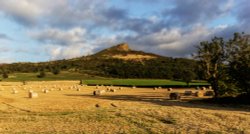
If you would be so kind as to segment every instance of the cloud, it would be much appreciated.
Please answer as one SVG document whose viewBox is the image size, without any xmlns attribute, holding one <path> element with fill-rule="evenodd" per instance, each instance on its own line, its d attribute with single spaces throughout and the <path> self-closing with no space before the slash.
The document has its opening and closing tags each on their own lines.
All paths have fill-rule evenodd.
<svg viewBox="0 0 250 134">
<path fill-rule="evenodd" d="M 199 25 L 195 25 L 191 30 L 186 30 L 186 31 L 180 28 L 177 28 L 163 29 L 157 32 L 152 33 L 141 37 L 139 36 L 132 36 L 124 37 L 129 43 L 133 45 L 132 47 L 133 47 L 140 50 L 145 50 L 149 52 L 155 53 L 167 56 L 178 57 L 188 57 L 196 50 L 195 46 L 199 45 L 200 42 L 206 40 L 210 40 L 212 37 L 217 36 L 223 35 L 229 31 L 233 30 L 234 28 L 235 27 L 223 26 L 219 26 L 211 29 L 207 27 L 200 24 Z M 232 36 L 232 32 L 231 34 L 227 36 Z"/>
<path fill-rule="evenodd" d="M 231 37 L 234 32 L 250 32 L 250 27 L 248 23 L 250 20 L 249 10 L 250 8 L 248 0 L 242 0 L 238 1 L 234 0 L 180 0 L 158 0 L 154 1 L 150 0 L 129 0 L 129 6 L 120 5 L 119 2 L 113 5 L 112 1 L 102 0 L 97 0 L 93 1 L 87 0 L 54 0 L 52 3 L 51 0 L 2 0 L 0 3 L 0 12 L 7 18 L 14 22 L 24 29 L 23 31 L 29 31 L 27 35 L 31 43 L 38 48 L 43 47 L 43 53 L 47 52 L 53 59 L 71 58 L 92 53 L 111 46 L 121 42 L 127 42 L 131 44 L 132 48 L 164 55 L 168 56 L 181 57 L 186 56 L 194 51 L 194 46 L 203 40 L 209 40 L 214 36 Z M 138 4 L 141 7 L 146 7 L 155 6 L 153 8 L 158 10 L 153 10 L 145 8 L 137 8 Z M 0 39 L 11 39 L 6 35 L 0 34 Z M 231 20 L 235 18 L 235 22 L 226 22 Z M 34 39 L 37 44 L 34 45 Z M 137 13 L 144 15 L 136 15 Z"/>
<path fill-rule="evenodd" d="M 93 52 L 91 47 L 87 46 L 84 44 L 80 44 L 76 46 L 65 46 L 51 45 L 49 44 L 45 46 L 44 47 L 46 51 L 50 56 L 50 60 L 67 59 L 79 57 L 85 55 L 94 53 Z"/>
<path fill-rule="evenodd" d="M 0 41 L 1 39 L 8 40 L 12 40 L 8 35 L 1 33 L 0 34 Z"/>
<path fill-rule="evenodd" d="M 65 30 L 57 29 L 47 29 L 42 31 L 34 32 L 30 32 L 29 35 L 34 39 L 42 43 L 49 44 L 53 44 L 65 46 L 69 45 L 73 45 L 81 43 L 85 42 L 84 41 L 84 37 L 86 34 L 86 30 L 82 28 L 78 27 L 77 27 L 66 31 Z"/>
<path fill-rule="evenodd" d="M 208 1 L 204 0 L 191 0 L 185 1 L 181 0 L 177 0 L 175 1 L 174 2 L 174 8 L 168 9 L 166 9 L 163 13 L 164 16 L 169 16 L 169 18 L 168 20 L 170 24 L 174 25 L 188 26 L 192 24 L 199 23 L 207 23 L 205 22 L 210 21 L 213 19 L 220 17 L 225 14 L 229 12 L 233 7 L 233 1 L 231 0 L 224 1 L 222 0 L 212 0 Z"/>
<path fill-rule="evenodd" d="M 45 6 L 44 3 L 45 2 L 40 2 L 37 0 L 35 0 L 32 2 L 28 0 L 24 0 L 20 1 L 12 0 L 4 1 L 6 0 L 1 0 L 0 3 L 0 10 L 5 13 L 5 15 L 21 24 L 26 25 L 32 25 L 36 22 L 38 18 L 43 12 L 42 8 L 40 7 Z"/>
<path fill-rule="evenodd" d="M 236 16 L 239 21 L 239 25 L 241 25 L 242 29 L 242 31 L 246 32 L 250 32 L 250 28 L 249 24 L 250 20 L 250 13 L 249 15 L 250 9 L 250 1 L 246 0 L 241 0 L 243 1 L 239 2 L 238 7 L 242 7 L 238 9 L 238 12 L 236 12 L 237 16 Z"/>
</svg>

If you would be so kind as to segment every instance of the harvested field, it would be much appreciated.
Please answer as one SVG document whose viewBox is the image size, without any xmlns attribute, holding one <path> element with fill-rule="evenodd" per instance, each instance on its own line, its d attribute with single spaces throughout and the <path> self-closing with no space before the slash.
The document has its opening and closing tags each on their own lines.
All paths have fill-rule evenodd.
<svg viewBox="0 0 250 134">
<path fill-rule="evenodd" d="M 80 86 L 78 81 L 52 81 L 48 82 L 28 82 L 27 86 L 20 83 L 1 83 L 0 100 L 0 133 L 141 133 L 214 133 L 237 134 L 250 132 L 250 113 L 248 109 L 232 108 L 213 105 L 206 105 L 198 103 L 189 103 L 188 100 L 200 98 L 192 96 L 182 96 L 180 101 L 172 101 L 168 99 L 171 92 L 178 92 L 182 94 L 187 90 L 195 92 L 195 89 L 173 89 L 173 91 L 169 91 L 165 88 L 154 90 L 151 88 L 139 88 L 123 87 L 120 91 L 118 87 L 109 87 L 116 90 L 116 92 L 106 92 L 98 96 L 93 96 L 93 91 L 96 91 L 96 86 Z M 29 98 L 28 93 L 29 90 L 38 93 L 38 97 L 33 99 Z M 99 90 L 107 90 L 106 86 L 99 86 Z M 15 94 L 11 94 L 14 87 L 19 92 Z M 49 93 L 44 93 L 44 90 L 49 90 Z M 205 96 L 203 98 L 207 98 L 212 96 Z"/>
</svg>

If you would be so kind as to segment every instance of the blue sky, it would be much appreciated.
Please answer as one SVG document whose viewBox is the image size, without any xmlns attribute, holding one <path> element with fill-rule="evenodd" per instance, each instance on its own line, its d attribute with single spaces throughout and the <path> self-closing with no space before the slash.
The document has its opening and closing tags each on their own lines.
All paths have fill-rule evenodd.
<svg viewBox="0 0 250 134">
<path fill-rule="evenodd" d="M 227 38 L 231 38 L 234 32 L 241 32 L 250 33 L 250 28 L 249 24 L 250 18 L 250 2 L 246 0 L 150 0 L 52 0 L 16 0 L 0 0 L 0 63 L 21 62 L 34 62 L 73 58 L 94 53 L 102 49 L 107 48 L 122 42 L 127 42 L 132 49 L 141 50 L 166 56 L 179 57 L 189 57 L 195 50 L 194 46 L 199 44 L 200 41 L 209 40 L 215 36 L 221 36 Z"/>
</svg>

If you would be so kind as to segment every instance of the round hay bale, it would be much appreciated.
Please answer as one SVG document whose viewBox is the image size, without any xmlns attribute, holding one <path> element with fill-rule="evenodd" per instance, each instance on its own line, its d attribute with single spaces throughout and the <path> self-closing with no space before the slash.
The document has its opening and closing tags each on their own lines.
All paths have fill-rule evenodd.
<svg viewBox="0 0 250 134">
<path fill-rule="evenodd" d="M 38 93 L 33 92 L 29 92 L 28 96 L 29 94 L 29 98 L 38 98 Z"/>
<path fill-rule="evenodd" d="M 181 96 L 180 93 L 174 92 L 175 93 L 170 93 L 169 97 L 170 97 L 171 100 L 180 100 Z"/>
<path fill-rule="evenodd" d="M 173 89 L 171 88 L 166 89 L 169 91 L 173 91 Z"/>
<path fill-rule="evenodd" d="M 115 89 L 111 89 L 110 92 L 116 92 L 116 90 Z"/>
<path fill-rule="evenodd" d="M 42 92 L 47 93 L 50 91 L 45 89 L 45 90 Z"/>
<path fill-rule="evenodd" d="M 214 91 L 206 91 L 204 95 L 207 96 L 214 96 L 215 95 Z"/>
<path fill-rule="evenodd" d="M 105 90 L 96 90 L 94 91 L 93 92 L 94 97 L 95 96 L 99 96 L 105 92 Z"/>
<path fill-rule="evenodd" d="M 132 86 L 132 89 L 135 89 L 136 87 L 137 86 Z"/>
<path fill-rule="evenodd" d="M 81 91 L 81 89 L 79 88 L 77 88 L 77 91 Z"/>
<path fill-rule="evenodd" d="M 185 91 L 184 94 L 186 96 L 190 96 L 194 93 L 191 91 Z"/>
<path fill-rule="evenodd" d="M 96 96 L 100 96 L 101 94 L 99 90 L 95 90 L 94 92 L 93 90 L 93 95 Z"/>
<path fill-rule="evenodd" d="M 157 90 L 157 87 L 154 87 L 153 90 Z"/>
<path fill-rule="evenodd" d="M 158 89 L 162 89 L 161 85 L 160 87 L 159 85 Z"/>
<path fill-rule="evenodd" d="M 19 92 L 17 90 L 13 90 L 12 93 L 13 94 L 17 94 Z"/>
<path fill-rule="evenodd" d="M 204 96 L 204 92 L 202 91 L 197 91 L 196 93 L 195 91 L 195 96 L 198 97 L 203 97 Z"/>
<path fill-rule="evenodd" d="M 122 90 L 122 87 L 117 88 L 120 90 Z"/>
<path fill-rule="evenodd" d="M 206 90 L 206 87 L 202 87 L 201 90 Z"/>
</svg>

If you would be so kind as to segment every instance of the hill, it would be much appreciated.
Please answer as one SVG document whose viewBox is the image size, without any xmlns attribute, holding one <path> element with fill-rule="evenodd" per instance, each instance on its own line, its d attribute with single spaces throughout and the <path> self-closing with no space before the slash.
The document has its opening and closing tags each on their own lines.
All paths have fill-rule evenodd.
<svg viewBox="0 0 250 134">
<path fill-rule="evenodd" d="M 46 72 L 53 72 L 53 70 L 57 70 L 71 72 L 76 72 L 93 76 L 109 77 L 122 78 L 147 78 L 170 79 L 180 79 L 186 74 L 183 74 L 187 69 L 197 76 L 200 76 L 198 68 L 196 61 L 188 59 L 182 58 L 174 58 L 161 56 L 156 54 L 148 53 L 141 51 L 132 50 L 127 43 L 122 43 L 117 45 L 110 48 L 105 49 L 97 53 L 92 55 L 79 57 L 77 58 L 60 60 L 47 62 L 33 63 L 20 63 L 6 64 L 0 65 L 0 69 L 4 74 L 4 72 L 11 73 L 37 73 L 41 70 L 44 70 Z"/>
<path fill-rule="evenodd" d="M 138 60 L 136 61 L 152 59 L 162 57 L 160 56 L 155 54 L 142 52 L 143 51 L 137 51 L 130 49 L 129 45 L 126 43 L 123 43 L 119 44 L 110 48 L 103 50 L 91 56 L 97 57 L 108 58 L 112 58 L 126 60 Z"/>
</svg>

